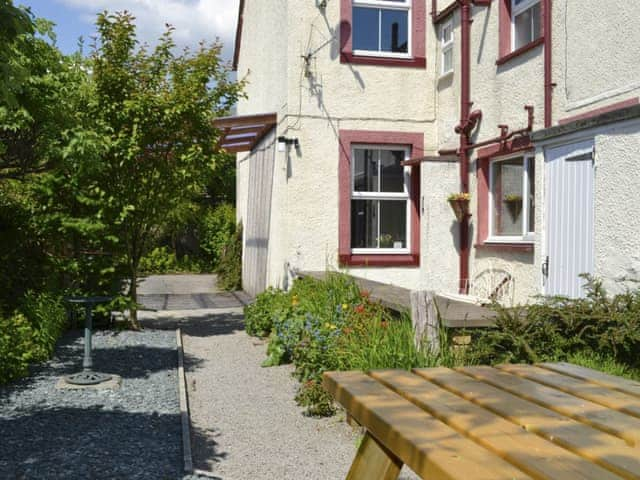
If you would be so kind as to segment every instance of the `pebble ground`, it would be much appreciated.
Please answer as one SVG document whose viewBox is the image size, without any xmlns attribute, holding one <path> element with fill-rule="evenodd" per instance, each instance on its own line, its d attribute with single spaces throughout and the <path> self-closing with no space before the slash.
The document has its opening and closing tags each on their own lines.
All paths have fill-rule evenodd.
<svg viewBox="0 0 640 480">
<path fill-rule="evenodd" d="M 177 385 L 177 356 L 175 332 L 146 330 L 142 332 L 119 332 L 99 331 L 94 334 L 94 366 L 95 370 L 121 375 L 122 387 L 116 390 L 59 390 L 54 387 L 59 377 L 79 370 L 82 353 L 82 339 L 79 331 L 69 332 L 60 342 L 53 360 L 40 368 L 30 377 L 12 385 L 0 388 L 0 479 L 79 479 L 176 479 L 182 476 L 181 432 Z"/>
</svg>

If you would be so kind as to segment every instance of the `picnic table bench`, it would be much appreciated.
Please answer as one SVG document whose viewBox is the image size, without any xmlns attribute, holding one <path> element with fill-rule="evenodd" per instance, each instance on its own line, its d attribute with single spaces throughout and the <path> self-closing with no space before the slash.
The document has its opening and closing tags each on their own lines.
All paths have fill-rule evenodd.
<svg viewBox="0 0 640 480">
<path fill-rule="evenodd" d="M 640 479 L 640 383 L 565 363 L 544 363 L 537 365 L 504 365 L 496 367 L 477 366 L 453 369 L 443 368 L 415 369 L 411 372 L 396 370 L 361 372 L 326 372 L 323 379 L 324 386 L 357 422 L 367 430 L 346 480 L 396 479 L 404 463 L 423 479 L 487 480 L 492 479 L 590 479 L 595 480 Z"/>
</svg>

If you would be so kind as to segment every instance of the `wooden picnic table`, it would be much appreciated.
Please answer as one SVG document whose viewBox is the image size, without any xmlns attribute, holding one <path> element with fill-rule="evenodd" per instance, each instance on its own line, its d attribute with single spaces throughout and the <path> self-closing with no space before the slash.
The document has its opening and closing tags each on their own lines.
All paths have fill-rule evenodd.
<svg viewBox="0 0 640 480">
<path fill-rule="evenodd" d="M 404 463 L 423 479 L 487 480 L 492 479 L 581 479 L 604 480 L 625 478 L 640 479 L 640 383 L 565 363 L 545 363 L 537 365 L 504 365 L 496 367 L 477 366 L 453 369 L 443 368 L 415 369 L 411 372 L 396 370 L 384 370 L 368 372 L 326 372 L 323 379 L 324 386 L 358 423 L 367 430 L 347 476 L 347 480 L 396 479 Z"/>
</svg>

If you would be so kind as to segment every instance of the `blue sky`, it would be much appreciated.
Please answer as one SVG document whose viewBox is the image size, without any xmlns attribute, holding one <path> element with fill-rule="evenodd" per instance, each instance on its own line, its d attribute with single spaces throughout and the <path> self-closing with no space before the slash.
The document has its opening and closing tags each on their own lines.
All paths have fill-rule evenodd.
<svg viewBox="0 0 640 480">
<path fill-rule="evenodd" d="M 223 54 L 227 60 L 232 57 L 239 0 L 14 0 L 14 4 L 28 6 L 36 16 L 55 21 L 58 47 L 65 53 L 76 52 L 79 36 L 84 37 L 86 47 L 91 43 L 90 38 L 94 33 L 95 14 L 106 9 L 112 11 L 129 10 L 137 19 L 139 40 L 153 43 L 164 30 L 166 22 L 172 24 L 176 29 L 174 38 L 179 47 L 190 46 L 195 48 L 200 40 L 214 41 L 218 36 L 225 46 Z"/>
</svg>

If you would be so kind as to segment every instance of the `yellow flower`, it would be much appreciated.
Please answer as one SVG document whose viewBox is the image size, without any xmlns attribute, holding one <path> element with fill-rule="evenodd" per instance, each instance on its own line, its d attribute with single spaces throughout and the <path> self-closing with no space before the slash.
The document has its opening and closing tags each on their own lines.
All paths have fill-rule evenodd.
<svg viewBox="0 0 640 480">
<path fill-rule="evenodd" d="M 299 304 L 298 296 L 297 295 L 293 295 L 292 297 L 291 304 L 293 306 L 295 306 Z"/>
<path fill-rule="evenodd" d="M 342 309 L 344 310 L 348 310 L 349 306 L 349 305 L 345 303 L 346 304 L 342 304 Z"/>
</svg>

